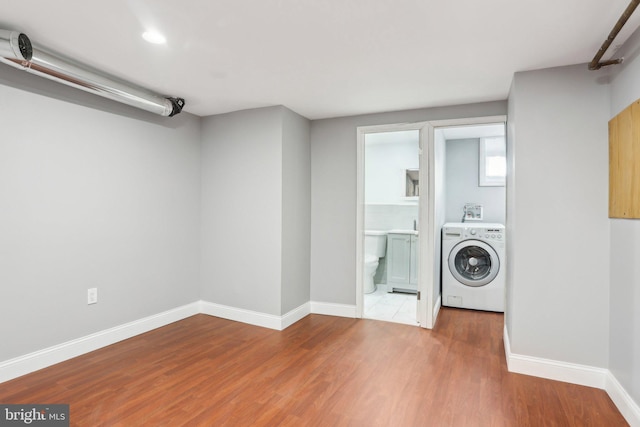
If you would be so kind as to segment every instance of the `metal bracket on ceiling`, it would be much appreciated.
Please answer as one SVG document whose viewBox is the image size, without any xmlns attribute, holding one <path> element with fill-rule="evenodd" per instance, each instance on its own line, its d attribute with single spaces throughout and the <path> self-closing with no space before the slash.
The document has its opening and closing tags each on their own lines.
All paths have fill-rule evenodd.
<svg viewBox="0 0 640 427">
<path fill-rule="evenodd" d="M 627 21 L 640 3 L 640 0 L 632 0 L 617 22 L 607 38 L 588 66 L 589 70 L 598 70 L 604 66 L 614 65 L 622 63 L 624 58 L 602 61 L 601 59 Z"/>
</svg>

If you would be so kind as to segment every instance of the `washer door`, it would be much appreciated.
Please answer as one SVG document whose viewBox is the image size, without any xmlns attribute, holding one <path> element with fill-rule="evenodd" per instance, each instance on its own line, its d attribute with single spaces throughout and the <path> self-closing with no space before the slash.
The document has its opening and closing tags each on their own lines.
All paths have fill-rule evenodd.
<svg viewBox="0 0 640 427">
<path fill-rule="evenodd" d="M 462 284 L 473 287 L 480 287 L 488 284 L 497 276 L 500 266 L 500 260 L 495 250 L 489 245 L 481 241 L 475 240 L 465 240 L 456 245 L 450 252 L 448 260 L 449 268 L 452 275 Z"/>
</svg>

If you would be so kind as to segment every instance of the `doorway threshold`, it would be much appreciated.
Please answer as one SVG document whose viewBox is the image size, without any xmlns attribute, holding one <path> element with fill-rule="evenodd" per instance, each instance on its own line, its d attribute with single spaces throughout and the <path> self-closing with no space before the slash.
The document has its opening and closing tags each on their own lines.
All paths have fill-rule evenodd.
<svg viewBox="0 0 640 427">
<path fill-rule="evenodd" d="M 388 293 L 386 284 L 378 284 L 375 292 L 364 295 L 364 307 L 363 318 L 367 319 L 378 320 L 411 325 L 418 326 L 417 315 L 416 295 L 414 294 L 396 292 Z"/>
</svg>

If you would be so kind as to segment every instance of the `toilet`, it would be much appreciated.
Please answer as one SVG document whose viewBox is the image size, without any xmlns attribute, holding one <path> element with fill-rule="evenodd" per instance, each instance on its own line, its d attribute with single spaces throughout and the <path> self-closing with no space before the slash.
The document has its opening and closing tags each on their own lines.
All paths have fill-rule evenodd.
<svg viewBox="0 0 640 427">
<path fill-rule="evenodd" d="M 385 255 L 386 249 L 386 237 L 387 233 L 384 231 L 365 230 L 364 249 L 364 266 L 363 281 L 364 283 L 363 290 L 365 294 L 375 292 L 376 288 L 374 281 L 374 277 L 379 263 L 379 259 Z"/>
</svg>

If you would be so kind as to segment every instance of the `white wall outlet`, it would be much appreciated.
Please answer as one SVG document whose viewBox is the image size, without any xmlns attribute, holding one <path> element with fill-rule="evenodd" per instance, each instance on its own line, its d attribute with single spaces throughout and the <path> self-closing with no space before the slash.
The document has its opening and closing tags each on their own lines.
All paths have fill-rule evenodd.
<svg viewBox="0 0 640 427">
<path fill-rule="evenodd" d="M 87 292 L 87 303 L 90 304 L 96 304 L 98 300 L 98 295 L 97 288 L 89 288 Z"/>
</svg>

